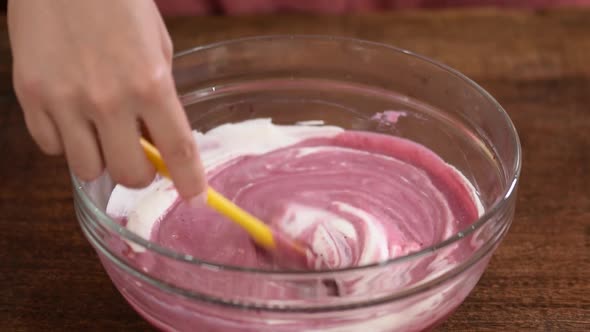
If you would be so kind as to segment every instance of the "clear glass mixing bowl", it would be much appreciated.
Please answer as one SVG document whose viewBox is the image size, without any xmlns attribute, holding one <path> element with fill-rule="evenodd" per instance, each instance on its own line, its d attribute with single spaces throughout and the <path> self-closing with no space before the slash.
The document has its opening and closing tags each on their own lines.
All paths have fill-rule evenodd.
<svg viewBox="0 0 590 332">
<path fill-rule="evenodd" d="M 426 58 L 389 46 L 357 40 L 326 37 L 277 36 L 236 40 L 191 49 L 175 56 L 173 69 L 178 90 L 193 128 L 204 131 L 225 123 L 267 117 L 280 124 L 293 124 L 300 121 L 317 120 L 349 129 L 370 131 L 403 137 L 425 145 L 459 170 L 473 184 L 486 212 L 470 226 L 443 242 L 409 255 L 378 264 L 332 271 L 288 272 L 259 270 L 220 265 L 171 251 L 134 234 L 106 215 L 105 207 L 115 185 L 107 174 L 92 182 L 84 183 L 73 177 L 76 213 L 83 230 L 119 291 L 142 316 L 161 329 L 180 331 L 355 331 L 421 331 L 430 329 L 444 320 L 465 298 L 474 287 L 512 222 L 521 160 L 520 144 L 514 127 L 504 110 L 486 91 L 460 73 Z M 370 120 L 373 115 L 386 110 L 404 111 L 406 115 L 395 124 Z M 153 264 L 139 263 L 127 249 L 125 241 L 144 247 Z M 334 293 L 333 284 L 355 280 L 355 291 Z"/>
</svg>

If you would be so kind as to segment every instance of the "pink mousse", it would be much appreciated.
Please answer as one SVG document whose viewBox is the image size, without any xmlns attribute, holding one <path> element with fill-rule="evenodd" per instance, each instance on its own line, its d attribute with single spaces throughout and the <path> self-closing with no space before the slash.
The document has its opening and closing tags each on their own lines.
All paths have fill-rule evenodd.
<svg viewBox="0 0 590 332">
<path fill-rule="evenodd" d="M 316 265 L 311 259 L 309 268 L 342 268 L 379 262 L 416 251 L 440 242 L 469 225 L 478 218 L 478 209 L 472 192 L 465 179 L 454 169 L 425 147 L 404 139 L 383 135 L 350 131 L 328 138 L 311 138 L 300 143 L 255 156 L 239 156 L 209 171 L 209 184 L 240 206 L 286 235 L 310 246 L 314 252 L 322 258 Z M 206 206 L 195 208 L 179 202 L 155 225 L 151 235 L 151 240 L 171 249 L 216 263 L 261 268 L 275 268 L 279 265 L 257 248 L 245 232 L 234 224 Z"/>
</svg>

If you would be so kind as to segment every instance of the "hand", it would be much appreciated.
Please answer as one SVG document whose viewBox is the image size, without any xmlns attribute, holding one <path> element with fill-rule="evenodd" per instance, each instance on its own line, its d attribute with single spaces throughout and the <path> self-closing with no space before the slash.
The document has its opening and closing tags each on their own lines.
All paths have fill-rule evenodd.
<svg viewBox="0 0 590 332">
<path fill-rule="evenodd" d="M 105 165 L 114 181 L 129 187 L 141 187 L 150 183 L 156 172 L 146 158 L 139 144 L 139 122 L 145 124 L 164 159 L 181 196 L 191 198 L 201 193 L 206 185 L 203 170 L 187 119 L 177 95 L 171 73 L 172 44 L 155 4 L 149 0 L 85 0 L 81 1 L 63 0 L 10 0 L 8 7 L 8 24 L 14 62 L 13 72 L 15 91 L 23 109 L 27 126 L 33 138 L 44 152 L 53 155 L 65 154 L 70 168 L 81 180 L 92 180 L 101 175 Z"/>
</svg>

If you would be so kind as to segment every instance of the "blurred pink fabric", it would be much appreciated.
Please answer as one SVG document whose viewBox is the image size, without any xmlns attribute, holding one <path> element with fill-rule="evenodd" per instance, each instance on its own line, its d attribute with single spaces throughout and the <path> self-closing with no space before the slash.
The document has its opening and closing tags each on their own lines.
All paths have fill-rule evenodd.
<svg viewBox="0 0 590 332">
<path fill-rule="evenodd" d="M 379 11 L 399 9 L 418 8 L 433 8 L 479 6 L 489 6 L 523 8 L 543 8 L 561 6 L 590 6 L 590 0 L 155 0 L 163 15 L 198 15 L 221 14 L 231 15 L 262 14 L 288 12 L 304 12 L 328 14 L 334 14 L 356 12 Z"/>
</svg>

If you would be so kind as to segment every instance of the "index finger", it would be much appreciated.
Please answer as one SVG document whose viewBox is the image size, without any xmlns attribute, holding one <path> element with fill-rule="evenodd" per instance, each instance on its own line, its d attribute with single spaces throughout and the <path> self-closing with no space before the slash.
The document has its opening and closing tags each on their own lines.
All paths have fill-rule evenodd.
<svg viewBox="0 0 590 332">
<path fill-rule="evenodd" d="M 160 151 L 176 187 L 181 197 L 188 199 L 198 196 L 206 189 L 206 182 L 204 169 L 199 156 L 198 149 L 187 118 L 173 85 L 164 88 L 159 98 L 142 110 L 142 118 L 156 146 Z"/>
</svg>

